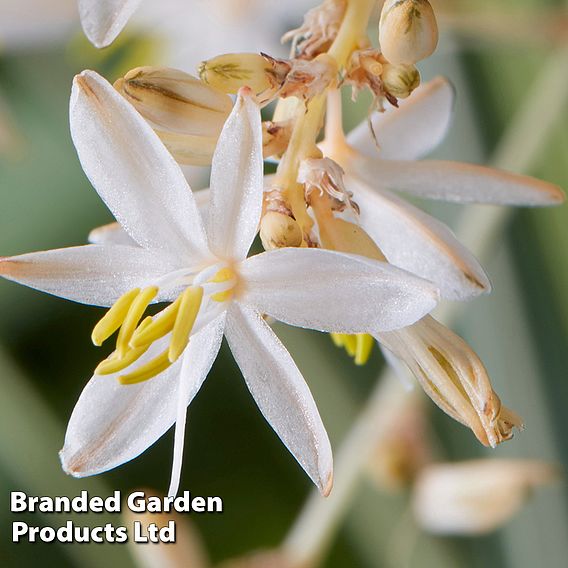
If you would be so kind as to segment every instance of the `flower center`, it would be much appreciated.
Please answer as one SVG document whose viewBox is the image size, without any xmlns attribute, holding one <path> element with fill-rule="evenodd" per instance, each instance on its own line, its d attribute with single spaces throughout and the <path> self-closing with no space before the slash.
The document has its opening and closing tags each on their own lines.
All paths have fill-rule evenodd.
<svg viewBox="0 0 568 568">
<path fill-rule="evenodd" d="M 135 384 L 152 378 L 165 370 L 180 357 L 189 343 L 191 335 L 196 333 L 224 311 L 232 299 L 238 276 L 229 266 L 220 263 L 199 271 L 181 270 L 166 275 L 153 285 L 128 291 L 119 298 L 96 325 L 92 333 L 92 342 L 99 346 L 118 330 L 115 351 L 98 365 L 94 373 L 98 375 L 108 375 L 123 372 L 145 354 L 153 343 L 164 337 L 169 336 L 167 347 L 159 355 L 140 365 L 136 369 L 119 375 L 118 379 L 121 384 Z M 143 317 L 149 305 L 160 294 L 177 293 L 177 298 L 154 316 Z"/>
</svg>

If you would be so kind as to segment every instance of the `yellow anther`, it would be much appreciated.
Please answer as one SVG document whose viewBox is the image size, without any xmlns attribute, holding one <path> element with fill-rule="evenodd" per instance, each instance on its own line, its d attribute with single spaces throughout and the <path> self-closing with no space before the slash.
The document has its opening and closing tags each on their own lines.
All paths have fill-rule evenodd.
<svg viewBox="0 0 568 568">
<path fill-rule="evenodd" d="M 364 365 L 368 361 L 374 344 L 374 340 L 372 336 L 367 334 L 356 334 L 356 343 L 355 364 L 360 366 Z"/>
<path fill-rule="evenodd" d="M 117 350 L 120 357 L 124 357 L 129 348 L 129 343 L 136 328 L 145 311 L 150 303 L 156 296 L 159 289 L 155 286 L 151 286 L 142 290 L 134 300 L 131 305 L 120 329 L 117 341 Z"/>
<path fill-rule="evenodd" d="M 223 302 L 231 299 L 233 295 L 233 289 L 230 289 L 223 292 L 219 292 L 215 294 L 211 295 L 211 299 L 218 302 Z"/>
<path fill-rule="evenodd" d="M 140 289 L 136 288 L 127 292 L 120 297 L 95 326 L 92 333 L 91 338 L 94 345 L 99 346 L 115 332 L 119 329 L 128 313 L 133 302 L 140 293 Z"/>
<path fill-rule="evenodd" d="M 142 355 L 146 352 L 149 346 L 150 345 L 135 349 L 131 349 L 126 353 L 124 357 L 120 357 L 117 353 L 104 360 L 96 367 L 95 372 L 96 375 L 107 375 L 116 373 L 125 369 L 137 360 Z"/>
<path fill-rule="evenodd" d="M 350 357 L 355 357 L 357 344 L 356 336 L 355 335 L 343 334 L 344 336 L 344 345 L 345 349 Z"/>
<path fill-rule="evenodd" d="M 234 272 L 230 268 L 226 267 L 217 272 L 208 282 L 213 283 L 220 283 L 228 281 L 234 278 L 235 276 Z"/>
<path fill-rule="evenodd" d="M 339 348 L 343 347 L 344 343 L 344 335 L 340 333 L 332 333 L 334 332 L 330 333 L 330 336 L 335 346 Z"/>
<path fill-rule="evenodd" d="M 120 357 L 117 351 L 116 351 L 109 357 L 101 362 L 95 369 L 94 374 L 99 375 L 107 375 L 116 373 L 126 368 L 137 360 L 142 355 L 146 352 L 149 347 L 149 344 L 140 348 L 128 350 L 124 357 Z M 151 318 L 147 317 L 140 325 L 138 329 L 142 330 L 151 323 Z"/>
<path fill-rule="evenodd" d="M 182 294 L 178 312 L 173 329 L 172 337 L 168 353 L 169 361 L 172 362 L 176 361 L 183 352 L 188 343 L 191 331 L 197 318 L 203 297 L 203 287 L 188 287 Z"/>
<path fill-rule="evenodd" d="M 129 344 L 133 348 L 139 348 L 150 344 L 164 336 L 172 330 L 178 313 L 181 297 L 180 295 L 174 302 L 154 318 L 146 318 L 143 323 L 147 320 L 149 320 L 148 324 L 144 328 L 140 325 L 133 334 Z"/>
<path fill-rule="evenodd" d="M 164 371 L 171 365 L 171 363 L 168 357 L 168 351 L 167 349 L 155 358 L 142 365 L 132 372 L 125 375 L 121 375 L 118 379 L 121 384 L 128 385 L 143 382 L 152 378 Z"/>
</svg>

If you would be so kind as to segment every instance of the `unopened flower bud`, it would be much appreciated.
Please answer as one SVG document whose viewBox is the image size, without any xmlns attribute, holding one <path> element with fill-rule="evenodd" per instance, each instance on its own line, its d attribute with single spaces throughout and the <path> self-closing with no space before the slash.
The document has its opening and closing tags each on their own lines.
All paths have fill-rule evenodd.
<svg viewBox="0 0 568 568">
<path fill-rule="evenodd" d="M 385 91 L 392 95 L 398 99 L 403 99 L 408 97 L 420 84 L 420 73 L 414 65 L 400 64 L 392 64 L 388 63 L 383 65 L 381 77 Z"/>
<path fill-rule="evenodd" d="M 377 337 L 385 347 L 405 363 L 426 392 L 435 403 L 450 416 L 470 428 L 482 444 L 493 447 L 513 437 L 513 427 L 522 428 L 522 421 L 518 416 L 504 406 L 493 389 L 486 370 L 479 358 L 464 340 L 430 316 L 426 316 L 411 326 L 395 331 L 377 334 Z"/>
<path fill-rule="evenodd" d="M 213 156 L 216 146 L 218 140 L 218 136 L 196 136 L 160 130 L 154 130 L 168 150 L 179 164 L 198 166 L 207 166 L 211 165 Z"/>
<path fill-rule="evenodd" d="M 272 58 L 266 55 L 251 53 L 238 53 L 221 55 L 202 62 L 199 68 L 199 75 L 202 81 L 214 88 L 225 93 L 236 94 L 241 87 L 248 86 L 257 94 L 267 91 L 274 91 L 279 88 L 290 69 L 290 65 L 285 61 Z"/>
<path fill-rule="evenodd" d="M 230 97 L 213 89 L 191 75 L 175 69 L 160 67 L 139 67 L 130 71 L 122 78 L 115 82 L 115 87 L 138 111 L 154 128 L 194 136 L 218 136 L 232 108 L 232 102 Z"/>
<path fill-rule="evenodd" d="M 405 63 L 413 64 L 431 55 L 437 46 L 438 38 L 438 31 L 437 24 L 433 9 L 428 0 L 387 0 L 383 6 L 379 26 L 379 40 L 382 52 L 388 61 L 395 64 Z"/>
<path fill-rule="evenodd" d="M 274 211 L 268 211 L 262 218 L 260 225 L 260 237 L 265 250 L 269 250 L 287 247 L 297 247 L 301 246 L 303 239 L 302 231 L 298 223 L 293 218 L 286 214 Z"/>
<path fill-rule="evenodd" d="M 422 471 L 414 487 L 412 502 L 415 519 L 422 528 L 432 533 L 448 535 L 475 535 L 487 533 L 500 527 L 519 511 L 530 495 L 530 489 L 554 481 L 558 475 L 557 468 L 547 463 L 525 460 L 499 460 L 485 459 L 458 463 L 438 464 L 429 466 Z"/>
</svg>

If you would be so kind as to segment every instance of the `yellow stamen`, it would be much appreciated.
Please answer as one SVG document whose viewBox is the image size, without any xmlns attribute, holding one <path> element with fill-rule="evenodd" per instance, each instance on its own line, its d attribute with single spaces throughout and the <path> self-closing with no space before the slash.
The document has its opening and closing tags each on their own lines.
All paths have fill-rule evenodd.
<svg viewBox="0 0 568 568">
<path fill-rule="evenodd" d="M 128 374 L 119 376 L 118 381 L 124 385 L 136 384 L 151 379 L 165 370 L 172 364 L 168 357 L 168 351 L 167 349 L 155 358 L 142 365 L 132 372 Z"/>
<path fill-rule="evenodd" d="M 208 282 L 215 283 L 220 283 L 225 282 L 231 279 L 235 276 L 233 271 L 230 268 L 226 267 L 217 272 Z"/>
<path fill-rule="evenodd" d="M 231 299 L 233 295 L 233 289 L 230 289 L 223 292 L 219 292 L 215 294 L 211 295 L 211 299 L 218 302 L 223 302 Z"/>
<path fill-rule="evenodd" d="M 99 346 L 115 332 L 120 328 L 133 302 L 140 293 L 140 289 L 136 288 L 127 292 L 120 297 L 95 326 L 92 333 L 91 338 L 94 345 Z"/>
<path fill-rule="evenodd" d="M 339 348 L 343 347 L 344 343 L 344 339 L 343 334 L 339 333 L 332 333 L 334 332 L 330 333 L 330 336 L 335 346 Z"/>
<path fill-rule="evenodd" d="M 129 343 L 136 328 L 145 311 L 150 303 L 156 296 L 159 289 L 155 286 L 149 286 L 141 291 L 132 303 L 125 318 L 120 330 L 117 341 L 117 349 L 120 356 L 124 357 L 129 348 Z"/>
<path fill-rule="evenodd" d="M 235 273 L 230 268 L 226 267 L 217 272 L 208 282 L 213 283 L 223 283 L 235 278 Z M 231 299 L 233 295 L 233 289 L 229 289 L 224 291 L 216 293 L 211 295 L 211 299 L 218 302 L 223 302 Z"/>
<path fill-rule="evenodd" d="M 174 324 L 171 342 L 170 344 L 168 357 L 170 362 L 176 361 L 183 352 L 188 343 L 190 334 L 200 309 L 203 296 L 203 287 L 189 287 L 182 294 L 178 313 Z"/>
<path fill-rule="evenodd" d="M 120 357 L 117 353 L 108 358 L 103 361 L 96 367 L 95 372 L 96 375 L 107 375 L 116 373 L 126 368 L 136 361 L 142 354 L 146 352 L 149 346 L 150 345 L 135 349 L 131 349 L 126 353 L 124 357 Z"/>
<path fill-rule="evenodd" d="M 355 364 L 360 366 L 364 365 L 368 361 L 374 344 L 374 340 L 372 336 L 367 334 L 356 334 L 356 343 Z"/>
<path fill-rule="evenodd" d="M 149 344 L 136 349 L 131 349 L 121 358 L 117 351 L 116 351 L 109 357 L 101 362 L 95 369 L 94 374 L 99 375 L 106 375 L 118 372 L 126 368 L 134 362 L 147 351 Z M 151 318 L 147 317 L 139 326 L 139 330 L 142 330 L 148 326 L 151 322 Z"/>
<path fill-rule="evenodd" d="M 171 304 L 160 313 L 155 319 L 149 318 L 149 324 L 143 329 L 141 324 L 133 334 L 129 344 L 133 348 L 139 348 L 150 344 L 164 336 L 172 330 L 178 313 L 181 297 L 180 296 Z"/>
<path fill-rule="evenodd" d="M 355 357 L 356 351 L 356 337 L 355 335 L 343 334 L 344 336 L 344 346 L 347 352 L 350 357 Z"/>
</svg>

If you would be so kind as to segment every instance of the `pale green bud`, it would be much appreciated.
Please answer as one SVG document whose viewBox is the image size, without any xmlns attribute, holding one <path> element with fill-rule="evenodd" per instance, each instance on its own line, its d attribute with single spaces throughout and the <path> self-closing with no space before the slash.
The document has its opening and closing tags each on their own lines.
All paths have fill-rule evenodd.
<svg viewBox="0 0 568 568">
<path fill-rule="evenodd" d="M 396 65 L 388 63 L 383 65 L 381 76 L 384 89 L 390 94 L 399 99 L 407 98 L 420 84 L 420 73 L 414 65 L 400 64 Z"/>
<path fill-rule="evenodd" d="M 268 56 L 254 53 L 235 53 L 220 55 L 201 63 L 198 72 L 202 81 L 214 88 L 225 93 L 236 94 L 241 87 L 248 86 L 257 94 L 267 91 L 278 89 L 284 80 L 291 67 L 286 61 L 274 59 Z"/>
</svg>

